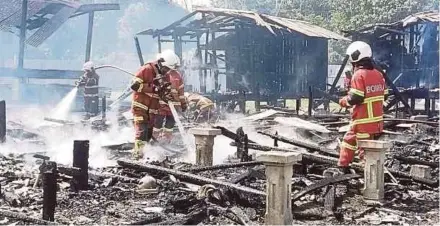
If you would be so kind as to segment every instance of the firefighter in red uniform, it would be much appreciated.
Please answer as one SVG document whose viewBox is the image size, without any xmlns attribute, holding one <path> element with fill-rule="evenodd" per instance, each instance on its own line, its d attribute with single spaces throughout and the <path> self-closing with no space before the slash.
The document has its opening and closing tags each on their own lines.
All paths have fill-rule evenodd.
<svg viewBox="0 0 440 226">
<path fill-rule="evenodd" d="M 356 41 L 349 46 L 346 52 L 352 64 L 354 73 L 351 80 L 350 89 L 347 96 L 340 99 L 339 104 L 343 107 L 353 107 L 349 131 L 344 136 L 340 151 L 340 155 L 338 165 L 342 168 L 344 172 L 348 172 L 348 166 L 353 161 L 355 154 L 358 150 L 357 144 L 357 140 L 366 139 L 373 139 L 383 131 L 383 103 L 387 89 L 383 75 L 379 70 L 375 69 L 372 59 L 372 51 L 370 46 L 366 42 Z M 363 161 L 363 151 L 359 149 L 359 157 Z"/>
<path fill-rule="evenodd" d="M 157 61 L 148 63 L 142 66 L 133 79 L 131 87 L 133 91 L 132 112 L 134 117 L 135 135 L 135 146 L 133 152 L 133 156 L 136 160 L 143 158 L 143 148 L 146 142 L 151 140 L 153 132 L 153 126 L 155 117 L 158 113 L 159 105 L 159 100 L 167 101 L 171 99 L 170 94 L 170 84 L 166 82 L 163 75 L 167 74 L 171 70 L 175 70 L 179 62 L 173 55 L 160 55 L 160 57 Z"/>
<path fill-rule="evenodd" d="M 168 103 L 163 100 L 159 101 L 160 106 L 159 111 L 159 115 L 156 116 L 155 123 L 153 131 L 153 136 L 158 139 L 162 137 L 167 142 L 171 142 L 172 137 L 173 129 L 175 122 L 174 118 Z M 165 76 L 165 80 L 170 83 L 171 91 L 171 95 L 172 99 L 168 101 L 173 104 L 177 111 L 185 112 L 187 108 L 184 93 L 184 86 L 182 78 L 180 74 L 177 70 L 170 70 Z M 161 54 L 163 58 L 173 58 L 180 62 L 179 58 L 174 52 L 170 51 L 165 51 Z M 175 66 L 179 66 L 178 64 Z"/>
</svg>

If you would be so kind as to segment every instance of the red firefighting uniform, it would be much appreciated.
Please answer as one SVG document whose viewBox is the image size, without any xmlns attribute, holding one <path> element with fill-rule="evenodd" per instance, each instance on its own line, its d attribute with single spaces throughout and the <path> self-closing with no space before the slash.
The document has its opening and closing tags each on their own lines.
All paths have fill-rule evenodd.
<svg viewBox="0 0 440 226">
<path fill-rule="evenodd" d="M 175 124 L 175 121 L 171 110 L 166 102 L 162 100 L 159 100 L 160 107 L 159 110 L 159 115 L 157 115 L 155 119 L 155 123 L 153 131 L 153 136 L 158 139 L 162 133 L 164 138 L 168 141 L 170 141 L 172 137 L 173 128 Z M 184 95 L 184 86 L 182 78 L 179 72 L 175 70 L 170 70 L 165 76 L 166 81 L 170 82 L 171 86 L 171 92 L 172 100 L 169 101 L 175 106 L 176 110 L 186 109 L 187 106 Z M 165 123 L 165 126 L 162 125 Z"/>
<path fill-rule="evenodd" d="M 133 77 L 135 83 L 139 83 L 140 85 L 137 90 L 133 90 L 132 108 L 132 112 L 134 117 L 135 135 L 135 143 L 134 154 L 133 152 L 135 158 L 142 158 L 142 149 L 147 141 L 148 142 L 151 138 L 154 120 L 155 116 L 158 114 L 159 102 L 159 96 L 155 92 L 155 88 L 153 84 L 153 81 L 157 74 L 159 74 L 157 66 L 157 62 L 151 62 L 153 63 L 148 63 L 141 67 L 134 78 Z"/>
<path fill-rule="evenodd" d="M 353 107 L 352 118 L 349 131 L 345 135 L 341 145 L 339 161 L 338 165 L 342 167 L 347 167 L 352 161 L 358 148 L 357 145 L 357 140 L 366 139 L 373 139 L 375 135 L 382 133 L 383 129 L 383 104 L 385 95 L 387 91 L 385 81 L 381 72 L 375 69 L 370 70 L 360 67 L 355 69 L 350 85 L 350 89 L 348 95 L 340 100 L 340 105 L 343 107 L 350 107 L 356 98 L 359 103 L 355 103 Z M 363 151 L 359 149 L 359 157 L 363 160 Z"/>
</svg>

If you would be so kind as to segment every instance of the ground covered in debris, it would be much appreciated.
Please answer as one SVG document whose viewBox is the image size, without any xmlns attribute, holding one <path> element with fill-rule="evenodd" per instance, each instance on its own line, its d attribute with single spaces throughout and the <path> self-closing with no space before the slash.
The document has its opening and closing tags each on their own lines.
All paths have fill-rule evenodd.
<svg viewBox="0 0 440 226">
<path fill-rule="evenodd" d="M 214 163 L 217 168 L 203 168 L 180 161 L 182 156 L 163 152 L 161 158 L 145 163 L 137 163 L 147 168 L 117 164 L 109 158 L 129 159 L 130 155 L 125 146 L 116 144 L 113 149 L 93 149 L 93 159 L 90 159 L 89 186 L 87 190 L 75 191 L 72 186 L 72 178 L 76 169 L 71 167 L 71 162 L 58 162 L 57 195 L 57 204 L 55 212 L 55 222 L 61 224 L 134 224 L 260 224 L 264 222 L 266 197 L 260 193 L 265 191 L 265 167 L 259 162 L 248 162 L 255 160 L 255 153 L 266 150 L 276 150 L 303 153 L 302 161 L 294 166 L 294 175 L 292 179 L 292 211 L 295 224 L 419 224 L 434 225 L 439 223 L 438 203 L 439 151 L 438 127 L 430 121 L 386 121 L 386 131 L 380 139 L 394 143 L 384 164 L 390 172 L 385 175 L 385 201 L 381 205 L 366 203 L 362 196 L 363 172 L 353 166 L 356 175 L 327 175 L 335 166 L 338 146 L 348 122 L 346 115 L 331 115 L 308 118 L 294 116 L 289 112 L 270 110 L 244 119 L 239 115 L 227 120 L 218 122 L 214 125 L 228 129 L 232 134 L 217 137 L 214 147 Z M 2 151 L 0 158 L 0 177 L 1 189 L 0 224 L 50 224 L 42 220 L 43 188 L 37 178 L 43 161 L 31 151 L 20 153 Z M 38 130 L 32 130 L 34 136 L 28 134 L 31 129 L 25 127 L 25 123 L 16 124 L 8 131 L 9 141 L 13 137 L 18 144 L 23 136 L 40 137 Z M 415 165 L 427 166 L 430 173 L 425 178 L 411 177 L 411 168 Z M 109 163 L 103 168 L 95 156 L 104 156 Z M 248 135 L 249 141 L 241 145 L 240 130 Z M 248 155 L 248 159 L 241 166 L 239 158 Z M 95 154 L 99 150 L 107 153 L 100 155 Z M 237 145 L 241 154 L 236 155 Z M 120 140 L 119 144 L 130 143 Z M 335 178 L 343 178 L 335 183 Z M 107 145 L 100 141 L 101 146 Z"/>
</svg>

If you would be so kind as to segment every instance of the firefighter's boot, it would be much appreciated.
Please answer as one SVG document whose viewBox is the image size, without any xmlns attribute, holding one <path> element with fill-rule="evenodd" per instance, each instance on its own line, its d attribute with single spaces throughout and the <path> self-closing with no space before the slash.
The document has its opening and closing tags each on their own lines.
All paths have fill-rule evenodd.
<svg viewBox="0 0 440 226">
<path fill-rule="evenodd" d="M 145 145 L 145 142 L 141 140 L 135 140 L 133 152 L 133 157 L 135 160 L 139 160 L 143 159 L 143 149 Z"/>
</svg>

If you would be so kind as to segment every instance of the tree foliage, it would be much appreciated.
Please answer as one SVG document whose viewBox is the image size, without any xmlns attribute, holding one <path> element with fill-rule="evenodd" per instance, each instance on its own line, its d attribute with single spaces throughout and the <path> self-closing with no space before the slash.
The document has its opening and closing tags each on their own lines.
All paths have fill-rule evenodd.
<svg viewBox="0 0 440 226">
<path fill-rule="evenodd" d="M 217 7 L 247 10 L 251 10 L 259 12 L 289 18 L 307 21 L 339 33 L 343 31 L 358 29 L 364 26 L 377 23 L 388 23 L 400 20 L 413 13 L 430 10 L 438 9 L 438 0 L 213 0 L 213 5 Z M 336 63 L 341 61 L 345 48 L 348 43 L 331 41 L 329 59 L 331 63 Z"/>
</svg>

